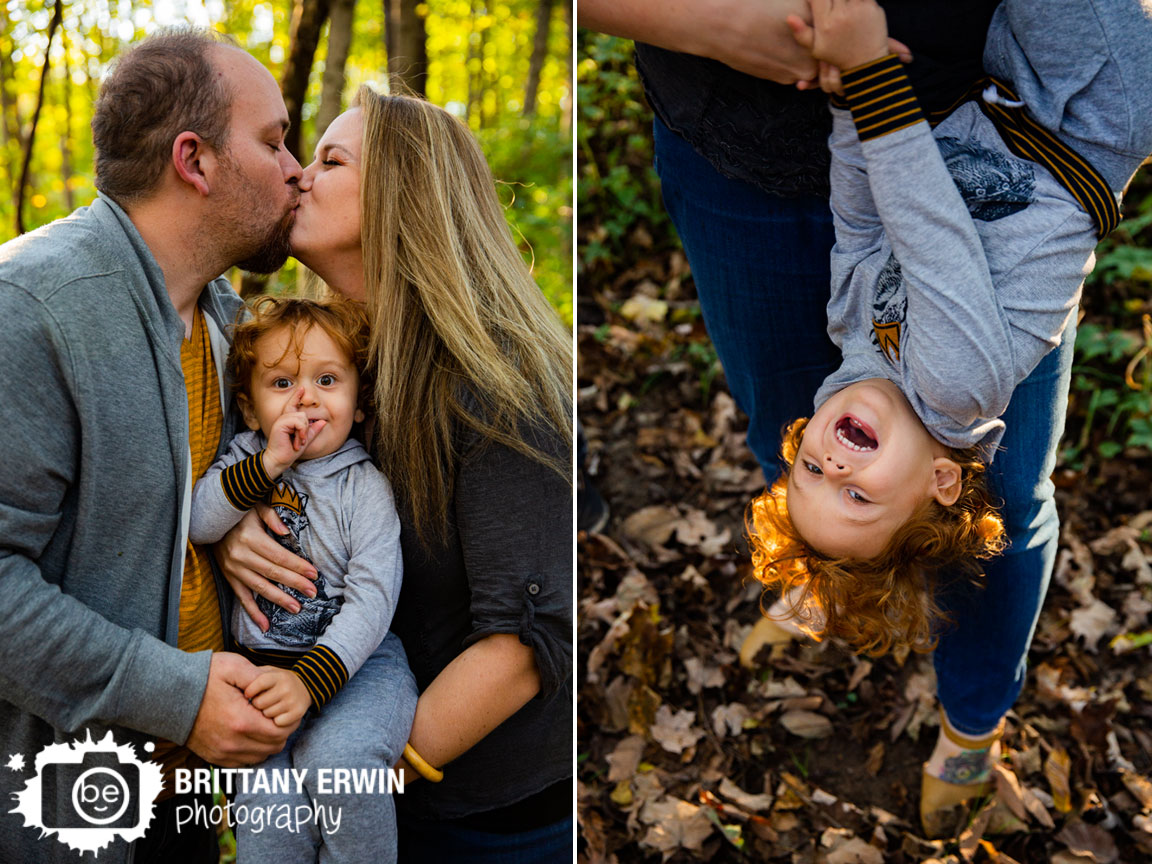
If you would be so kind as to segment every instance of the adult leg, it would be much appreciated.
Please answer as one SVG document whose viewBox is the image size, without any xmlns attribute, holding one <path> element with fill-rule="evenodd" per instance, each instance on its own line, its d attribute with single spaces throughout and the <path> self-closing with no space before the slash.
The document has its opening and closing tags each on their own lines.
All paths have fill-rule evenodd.
<svg viewBox="0 0 1152 864">
<path fill-rule="evenodd" d="M 1017 698 L 1025 680 L 1027 654 L 1053 568 L 1059 536 L 1059 522 L 1051 479 L 1065 420 L 1075 333 L 1075 323 L 1068 325 L 1061 347 L 1048 355 L 1014 393 L 1005 416 L 1006 429 L 1001 448 L 989 471 L 992 490 L 1004 500 L 1003 514 L 1009 545 L 1003 554 L 987 562 L 982 588 L 959 585 L 943 593 L 941 600 L 955 623 L 943 633 L 935 653 L 939 697 L 952 727 L 966 736 L 980 737 L 992 731 Z"/>
<path fill-rule="evenodd" d="M 340 818 L 337 831 L 334 822 L 320 825 L 317 835 L 320 863 L 335 862 L 395 862 L 397 851 L 396 818 L 392 795 L 377 788 L 370 794 L 341 791 L 320 793 L 317 784 L 319 770 L 350 769 L 353 773 L 380 768 L 379 778 L 383 780 L 402 753 L 410 733 L 419 693 L 400 639 L 390 632 L 383 642 L 302 735 L 292 754 L 294 767 L 307 770 L 305 785 L 315 808 L 325 807 L 330 819 Z"/>
<path fill-rule="evenodd" d="M 655 124 L 655 154 L 665 205 L 680 236 L 691 267 L 707 328 L 725 372 L 730 392 L 749 419 L 748 443 L 770 483 L 780 471 L 777 463 L 782 427 L 798 417 L 812 415 L 814 395 L 826 376 L 838 366 L 840 355 L 827 336 L 826 308 L 830 290 L 829 254 L 834 240 L 828 200 L 815 196 L 789 198 L 771 195 L 751 184 L 724 177 L 686 142 L 657 120 Z"/>
</svg>

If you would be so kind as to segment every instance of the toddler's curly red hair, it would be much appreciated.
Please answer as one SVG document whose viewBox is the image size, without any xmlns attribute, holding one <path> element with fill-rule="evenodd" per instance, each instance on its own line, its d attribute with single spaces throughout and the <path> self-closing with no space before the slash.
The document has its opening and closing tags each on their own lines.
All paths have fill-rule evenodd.
<svg viewBox="0 0 1152 864">
<path fill-rule="evenodd" d="M 232 344 L 226 363 L 227 378 L 235 393 L 250 396 L 252 376 L 259 358 L 257 347 L 263 337 L 282 328 L 288 328 L 293 334 L 291 344 L 299 354 L 301 335 L 313 326 L 321 328 L 347 356 L 359 372 L 360 382 L 358 405 L 365 410 L 371 405 L 371 383 L 365 374 L 369 332 L 368 319 L 362 306 L 342 298 L 320 300 L 262 295 L 250 304 L 250 316 L 232 326 Z"/>
<path fill-rule="evenodd" d="M 826 621 L 819 637 L 841 638 L 856 652 L 879 656 L 902 645 L 924 652 L 936 645 L 935 625 L 945 618 L 935 599 L 938 573 L 948 567 L 949 573 L 977 578 L 982 570 L 977 560 L 991 557 L 1003 548 L 1003 524 L 984 481 L 985 467 L 974 449 L 950 450 L 948 454 L 962 469 L 961 492 L 957 502 L 948 508 L 931 499 L 897 530 L 881 554 L 871 559 L 829 557 L 814 550 L 796 530 L 788 514 L 786 485 L 808 418 L 802 418 L 789 425 L 780 450 L 788 469 L 772 486 L 750 503 L 745 519 L 756 579 L 782 595 L 795 588 L 795 610 L 817 611 Z"/>
</svg>

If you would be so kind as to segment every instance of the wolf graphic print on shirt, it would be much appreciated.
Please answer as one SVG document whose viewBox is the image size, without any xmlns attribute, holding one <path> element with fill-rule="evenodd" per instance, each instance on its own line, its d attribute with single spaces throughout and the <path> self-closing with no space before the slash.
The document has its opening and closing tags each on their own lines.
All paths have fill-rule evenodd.
<svg viewBox="0 0 1152 864">
<path fill-rule="evenodd" d="M 984 222 L 993 222 L 1024 210 L 1035 200 L 1035 167 L 1024 160 L 1013 158 L 987 148 L 976 138 L 966 141 L 949 136 L 941 136 L 937 143 L 949 172 L 973 219 Z M 899 364 L 901 340 L 907 329 L 907 294 L 900 263 L 891 253 L 878 277 L 872 307 L 872 342 L 891 364 Z"/>
<path fill-rule="evenodd" d="M 318 572 L 315 582 L 316 596 L 310 597 L 290 587 L 277 583 L 277 587 L 295 599 L 302 606 L 299 613 L 291 613 L 261 596 L 256 597 L 258 608 L 269 620 L 270 626 L 265 636 L 288 648 L 310 648 L 316 643 L 342 604 L 342 597 L 330 597 L 326 590 L 327 582 L 323 573 Z M 290 532 L 286 535 L 269 534 L 288 550 L 312 563 L 301 541 L 310 524 L 307 515 L 308 495 L 298 493 L 290 483 L 280 480 L 271 492 L 269 503 Z"/>
</svg>

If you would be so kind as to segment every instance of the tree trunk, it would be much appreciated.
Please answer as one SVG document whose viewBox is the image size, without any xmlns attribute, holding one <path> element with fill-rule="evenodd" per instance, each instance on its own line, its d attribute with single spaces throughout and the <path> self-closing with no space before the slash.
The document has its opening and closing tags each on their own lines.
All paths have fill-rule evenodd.
<svg viewBox="0 0 1152 864">
<path fill-rule="evenodd" d="M 386 41 L 388 48 L 388 71 L 391 79 L 403 85 L 413 92 L 424 96 L 427 67 L 425 19 L 417 12 L 418 0 L 385 0 L 387 12 L 386 25 Z"/>
<path fill-rule="evenodd" d="M 69 48 L 66 29 L 62 34 L 62 43 L 64 62 L 64 75 L 62 101 L 65 109 L 65 127 L 64 134 L 61 138 L 62 171 L 64 183 L 64 189 L 67 209 L 70 214 L 75 209 L 74 194 L 71 181 L 74 171 L 72 153 L 73 141 L 72 84 L 71 65 L 68 52 Z"/>
<path fill-rule="evenodd" d="M 541 73 L 547 54 L 548 40 L 554 0 L 537 0 L 536 28 L 525 90 L 523 114 L 526 118 L 534 117 L 536 112 L 536 102 Z"/>
<path fill-rule="evenodd" d="M 484 66 L 487 28 L 478 31 L 475 56 L 477 60 L 476 69 L 473 76 L 474 82 L 470 83 L 470 90 L 475 93 L 476 115 L 478 128 L 486 127 L 485 110 L 485 104 L 487 91 L 485 85 L 485 73 Z"/>
<path fill-rule="evenodd" d="M 302 159 L 301 138 L 302 107 L 305 100 L 309 77 L 320 35 L 329 10 L 329 0 L 296 0 L 291 24 L 289 53 L 284 65 L 281 81 L 281 90 L 290 120 L 290 127 L 285 138 L 285 145 L 298 160 Z"/>
<path fill-rule="evenodd" d="M 475 48 L 478 41 L 475 24 L 477 15 L 476 0 L 469 0 L 469 28 L 465 66 L 465 70 L 467 82 L 467 92 L 465 112 L 465 121 L 472 117 L 477 97 L 477 88 L 475 78 L 472 72 L 472 61 L 476 55 Z"/>
<path fill-rule="evenodd" d="M 50 69 L 50 54 L 53 37 L 62 19 L 63 8 L 62 0 L 55 0 L 53 15 L 49 25 L 48 36 L 41 76 L 37 103 L 32 117 L 29 131 L 24 143 L 23 161 L 20 179 L 16 194 L 16 230 L 19 235 L 24 233 L 23 213 L 24 195 L 29 180 L 33 146 L 39 117 L 44 102 L 46 83 Z"/>
<path fill-rule="evenodd" d="M 342 111 L 342 98 L 345 85 L 345 66 L 351 42 L 355 0 L 331 0 L 327 54 L 323 76 L 321 100 L 316 119 L 316 140 L 318 141 L 332 121 Z"/>
<path fill-rule="evenodd" d="M 561 0 L 566 29 L 565 58 L 567 69 L 567 80 L 568 94 L 562 101 L 562 112 L 560 116 L 560 127 L 562 132 L 568 132 L 572 125 L 572 114 L 576 92 L 575 87 L 575 72 L 573 61 L 574 30 L 573 23 L 573 5 L 572 0 Z"/>
</svg>

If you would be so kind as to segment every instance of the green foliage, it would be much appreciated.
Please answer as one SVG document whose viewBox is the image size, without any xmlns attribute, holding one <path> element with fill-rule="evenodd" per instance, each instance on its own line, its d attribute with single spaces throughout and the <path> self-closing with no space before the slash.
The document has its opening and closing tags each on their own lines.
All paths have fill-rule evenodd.
<svg viewBox="0 0 1152 864">
<path fill-rule="evenodd" d="M 563 4 L 554 4 L 534 117 L 523 117 L 525 87 L 536 28 L 537 0 L 440 0 L 421 6 L 427 30 L 428 76 L 425 84 L 429 99 L 467 120 L 481 142 L 498 181 L 511 228 L 542 289 L 566 321 L 571 322 L 571 171 L 569 30 Z M 292 4 L 289 0 L 228 0 L 222 3 L 133 4 L 122 0 L 71 0 L 65 4 L 64 22 L 53 39 L 45 98 L 36 133 L 24 209 L 25 228 L 29 230 L 63 216 L 95 197 L 89 124 L 101 74 L 125 46 L 161 26 L 187 21 L 229 33 L 278 78 L 289 48 Z M 29 3 L 0 0 L 0 85 L 4 90 L 0 113 L 0 243 L 16 235 L 16 196 L 22 160 L 21 138 L 27 134 L 37 101 L 52 0 L 33 0 Z M 387 84 L 381 5 L 375 0 L 361 0 L 356 5 L 352 44 L 346 65 L 345 106 L 361 83 Z M 303 151 L 311 153 L 327 47 L 327 24 L 310 75 L 302 122 Z M 292 260 L 267 286 L 274 293 L 292 288 L 299 276 Z"/>
<path fill-rule="evenodd" d="M 1145 171 L 1132 182 L 1125 208 L 1127 218 L 1097 249 L 1097 267 L 1087 281 L 1082 302 L 1089 320 L 1078 328 L 1073 372 L 1069 426 L 1062 458 L 1069 467 L 1082 468 L 1089 457 L 1116 458 L 1128 448 L 1152 449 L 1152 302 L 1148 301 L 1152 277 L 1152 180 Z"/>
<path fill-rule="evenodd" d="M 652 131 L 653 114 L 647 104 L 632 59 L 632 42 L 580 29 L 577 40 L 577 167 L 580 185 L 578 208 L 578 269 L 583 276 L 605 268 L 617 273 L 626 269 L 633 260 L 637 249 L 677 247 L 679 242 L 661 201 L 659 180 L 653 168 Z"/>
</svg>

